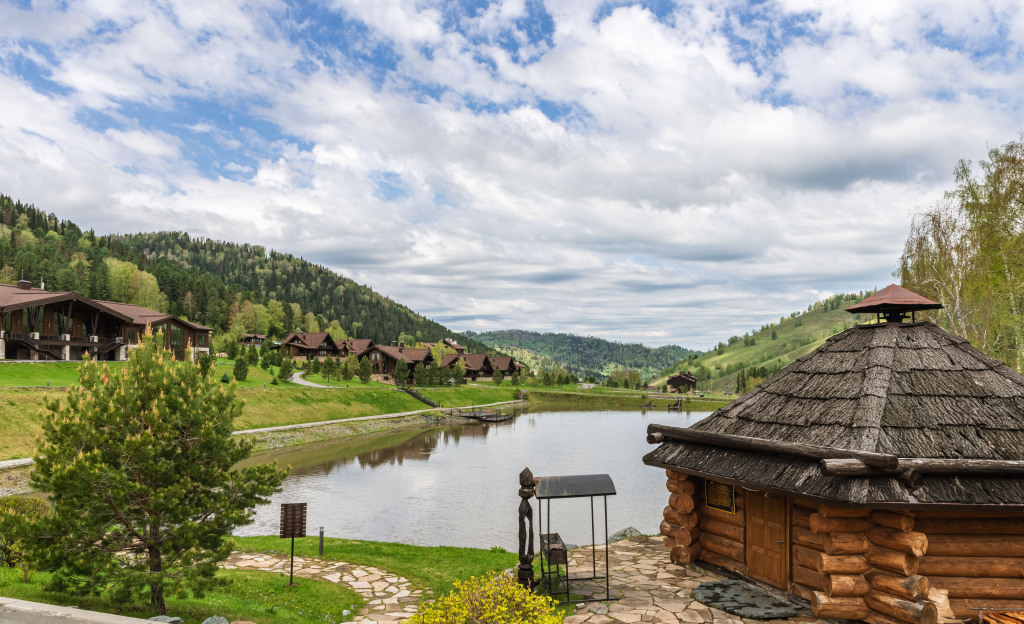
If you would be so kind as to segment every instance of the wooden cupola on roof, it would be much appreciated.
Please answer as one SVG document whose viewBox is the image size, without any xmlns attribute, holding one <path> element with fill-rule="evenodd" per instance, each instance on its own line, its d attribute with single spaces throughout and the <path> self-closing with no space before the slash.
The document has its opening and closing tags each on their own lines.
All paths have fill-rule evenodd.
<svg viewBox="0 0 1024 624">
<path fill-rule="evenodd" d="M 929 300 L 898 285 L 892 284 L 845 310 L 853 314 L 864 313 L 875 313 L 886 322 L 903 322 L 909 313 L 911 316 L 911 323 L 916 321 L 914 313 L 920 310 L 942 309 L 944 306 L 940 303 Z"/>
</svg>

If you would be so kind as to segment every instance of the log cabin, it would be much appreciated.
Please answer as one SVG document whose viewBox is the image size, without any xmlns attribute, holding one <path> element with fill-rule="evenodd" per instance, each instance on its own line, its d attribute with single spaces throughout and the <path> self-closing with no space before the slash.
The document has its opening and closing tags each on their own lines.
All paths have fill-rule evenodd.
<svg viewBox="0 0 1024 624">
<path fill-rule="evenodd" d="M 695 390 L 697 386 L 697 379 L 691 374 L 687 372 L 682 372 L 669 376 L 666 381 L 666 385 L 670 393 L 683 393 Z"/>
<path fill-rule="evenodd" d="M 94 359 L 108 361 L 126 360 L 127 351 L 147 324 L 164 333 L 165 346 L 173 351 L 176 358 L 184 357 L 184 349 L 191 344 L 197 354 L 209 351 L 212 335 L 210 328 L 136 305 L 90 299 L 74 292 L 55 292 L 33 287 L 25 280 L 15 285 L 0 285 L 0 359 L 79 361 L 87 351 Z"/>
<path fill-rule="evenodd" d="M 300 359 L 332 357 L 338 357 L 342 352 L 328 332 L 290 332 L 281 344 L 281 348 L 294 359 Z"/>
<path fill-rule="evenodd" d="M 649 425 L 648 442 L 659 445 L 644 457 L 644 464 L 666 469 L 668 497 L 661 525 L 672 564 L 704 562 L 808 600 L 816 617 L 861 620 L 874 624 L 934 624 L 946 602 L 956 617 L 976 619 L 978 607 L 1024 611 L 1024 376 L 929 322 L 916 322 L 916 312 L 942 306 L 894 285 L 847 309 L 853 313 L 877 313 L 877 323 L 858 325 L 836 335 L 748 393 L 689 428 Z"/>
</svg>

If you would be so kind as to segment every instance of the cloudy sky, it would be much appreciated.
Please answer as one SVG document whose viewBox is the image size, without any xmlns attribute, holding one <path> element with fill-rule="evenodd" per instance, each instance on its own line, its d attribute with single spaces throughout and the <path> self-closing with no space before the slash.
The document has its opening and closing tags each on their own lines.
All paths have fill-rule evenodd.
<svg viewBox="0 0 1024 624">
<path fill-rule="evenodd" d="M 224 240 L 256 243 L 324 264 L 456 330 L 518 328 L 579 333 L 616 340 L 703 348 L 836 293 L 887 286 L 914 213 L 934 204 L 949 187 L 957 159 L 983 159 L 987 149 L 1015 139 L 1024 125 L 1024 15 L 1017 0 L 707 2 L 562 0 L 357 0 L 293 1 L 0 0 L 0 191 L 102 233 L 175 229 Z"/>
</svg>

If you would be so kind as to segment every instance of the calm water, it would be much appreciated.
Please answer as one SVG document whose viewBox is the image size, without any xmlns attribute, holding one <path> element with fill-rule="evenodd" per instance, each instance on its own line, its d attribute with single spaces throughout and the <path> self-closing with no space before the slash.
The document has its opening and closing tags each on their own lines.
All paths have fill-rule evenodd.
<svg viewBox="0 0 1024 624">
<path fill-rule="evenodd" d="M 425 545 L 448 545 L 486 548 L 498 545 L 514 552 L 518 546 L 518 475 L 527 465 L 536 476 L 608 473 L 615 483 L 617 495 L 608 497 L 608 533 L 632 526 L 645 533 L 657 533 L 663 507 L 668 503 L 664 471 L 642 464 L 642 456 L 654 447 L 646 443 L 646 427 L 651 422 L 675 426 L 690 426 L 710 412 L 566 411 L 527 413 L 505 423 L 452 425 L 358 441 L 351 441 L 275 455 L 281 464 L 293 466 L 283 490 L 270 504 L 258 509 L 254 523 L 236 531 L 241 535 L 278 534 L 281 502 L 308 502 L 308 534 L 315 535 L 323 525 L 326 536 Z M 577 544 L 592 544 L 589 499 L 551 501 L 551 529 L 560 533 L 565 541 Z M 600 497 L 595 500 L 597 543 L 604 542 L 604 511 Z M 548 519 L 545 503 L 545 531 Z"/>
</svg>

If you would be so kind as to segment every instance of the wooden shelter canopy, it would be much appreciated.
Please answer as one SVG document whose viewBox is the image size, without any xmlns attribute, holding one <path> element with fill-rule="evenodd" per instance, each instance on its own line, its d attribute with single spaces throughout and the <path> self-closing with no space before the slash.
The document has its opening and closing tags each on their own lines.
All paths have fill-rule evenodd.
<svg viewBox="0 0 1024 624">
<path fill-rule="evenodd" d="M 798 360 L 755 389 L 691 427 L 688 431 L 744 438 L 753 443 L 743 447 L 722 445 L 725 437 L 685 440 L 664 435 L 662 444 L 643 459 L 648 464 L 759 488 L 849 504 L 906 506 L 919 504 L 1024 506 L 1024 482 L 1017 466 L 1024 461 L 1024 376 L 930 323 L 858 325 L 829 339 L 821 348 Z M 832 457 L 779 452 L 786 443 L 829 449 Z M 889 456 L 895 466 L 870 465 L 857 454 Z M 775 448 L 757 447 L 757 440 L 775 444 Z"/>
</svg>

